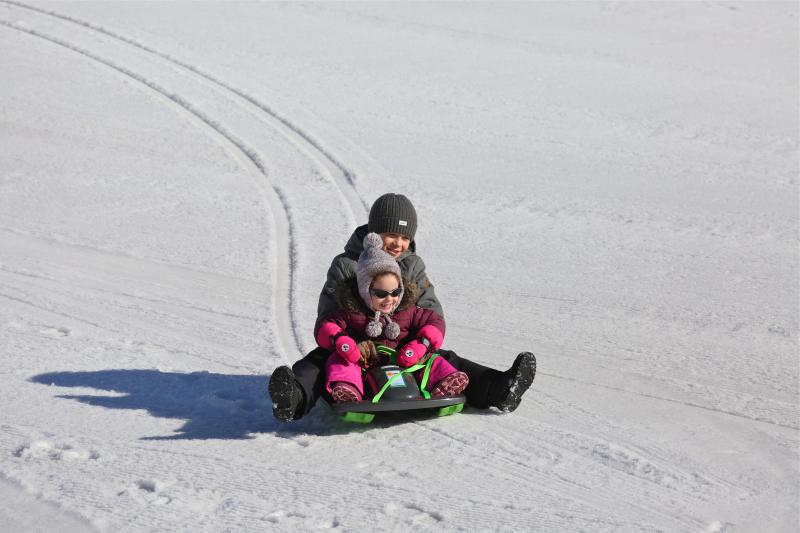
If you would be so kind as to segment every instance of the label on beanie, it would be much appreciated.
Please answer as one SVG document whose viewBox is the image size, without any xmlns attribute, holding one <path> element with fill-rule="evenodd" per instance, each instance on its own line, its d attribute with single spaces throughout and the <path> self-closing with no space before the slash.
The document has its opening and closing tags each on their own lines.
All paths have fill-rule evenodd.
<svg viewBox="0 0 800 533">
<path fill-rule="evenodd" d="M 398 223 L 401 226 L 406 226 L 408 225 L 407 221 L 403 220 L 399 220 Z"/>
</svg>

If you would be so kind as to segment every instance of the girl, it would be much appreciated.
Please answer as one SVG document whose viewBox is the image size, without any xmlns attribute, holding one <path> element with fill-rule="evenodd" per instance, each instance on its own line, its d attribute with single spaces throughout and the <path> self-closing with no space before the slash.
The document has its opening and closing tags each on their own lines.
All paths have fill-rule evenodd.
<svg viewBox="0 0 800 533">
<path fill-rule="evenodd" d="M 342 286 L 339 292 L 339 309 L 319 319 L 315 328 L 315 338 L 320 347 L 332 352 L 326 362 L 326 388 L 335 402 L 360 401 L 364 395 L 362 369 L 377 363 L 374 343 L 398 349 L 398 366 L 408 367 L 422 361 L 441 346 L 444 336 L 444 320 L 432 310 L 416 306 L 416 286 L 408 281 L 404 286 L 397 260 L 384 250 L 381 235 L 370 233 L 363 239 L 364 249 L 358 260 L 355 280 L 351 279 Z M 466 387 L 469 380 L 466 374 L 457 370 L 440 356 L 432 363 L 429 379 L 432 397 L 460 394 Z"/>
</svg>

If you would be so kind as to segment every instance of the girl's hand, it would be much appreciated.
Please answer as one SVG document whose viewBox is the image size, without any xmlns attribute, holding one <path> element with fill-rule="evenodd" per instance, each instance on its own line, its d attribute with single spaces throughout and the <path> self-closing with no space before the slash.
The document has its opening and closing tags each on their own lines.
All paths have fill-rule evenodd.
<svg viewBox="0 0 800 533">
<path fill-rule="evenodd" d="M 417 335 L 417 339 L 427 339 L 433 352 L 437 351 L 442 345 L 444 338 L 443 332 L 433 325 L 426 325 L 420 329 Z"/>
<path fill-rule="evenodd" d="M 354 339 L 346 335 L 340 335 L 335 339 L 334 346 L 334 351 L 341 357 L 351 363 L 358 363 L 361 358 L 361 354 L 358 345 Z"/>
<path fill-rule="evenodd" d="M 416 364 L 422 360 L 427 353 L 427 347 L 418 340 L 413 340 L 398 350 L 398 356 L 397 358 L 399 366 L 405 368 Z"/>
<path fill-rule="evenodd" d="M 373 341 L 369 340 L 366 340 L 359 343 L 358 344 L 359 351 L 361 356 L 360 361 L 363 368 L 368 368 L 377 364 L 378 360 L 378 353 Z"/>
</svg>

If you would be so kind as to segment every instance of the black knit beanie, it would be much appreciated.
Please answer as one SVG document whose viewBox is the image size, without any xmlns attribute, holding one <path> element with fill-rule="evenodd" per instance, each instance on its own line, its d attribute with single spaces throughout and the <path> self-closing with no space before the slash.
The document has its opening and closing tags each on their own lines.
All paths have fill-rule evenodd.
<svg viewBox="0 0 800 533">
<path fill-rule="evenodd" d="M 381 233 L 397 233 L 407 236 L 413 241 L 417 226 L 417 215 L 414 207 L 408 198 L 402 194 L 388 193 L 379 197 L 373 204 L 369 213 L 368 226 L 370 232 Z"/>
</svg>

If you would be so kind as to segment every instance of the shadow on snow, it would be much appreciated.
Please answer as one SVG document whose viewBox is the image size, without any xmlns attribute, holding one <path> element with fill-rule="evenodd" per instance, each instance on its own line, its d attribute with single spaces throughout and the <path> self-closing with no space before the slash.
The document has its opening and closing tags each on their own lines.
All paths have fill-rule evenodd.
<svg viewBox="0 0 800 533">
<path fill-rule="evenodd" d="M 339 422 L 336 416 L 322 406 L 317 406 L 312 414 L 299 421 L 286 424 L 277 422 L 271 414 L 271 401 L 267 392 L 268 375 L 228 375 L 205 372 L 184 373 L 164 372 L 156 370 L 117 369 L 111 370 L 76 372 L 52 372 L 31 377 L 33 383 L 63 387 L 89 388 L 115 393 L 114 395 L 62 394 L 57 397 L 79 401 L 89 405 L 113 409 L 145 410 L 153 416 L 186 420 L 184 425 L 173 435 L 142 437 L 145 440 L 198 439 L 246 439 L 260 433 L 269 433 L 289 437 L 299 433 L 322 435 L 347 432 L 347 426 Z"/>
</svg>

